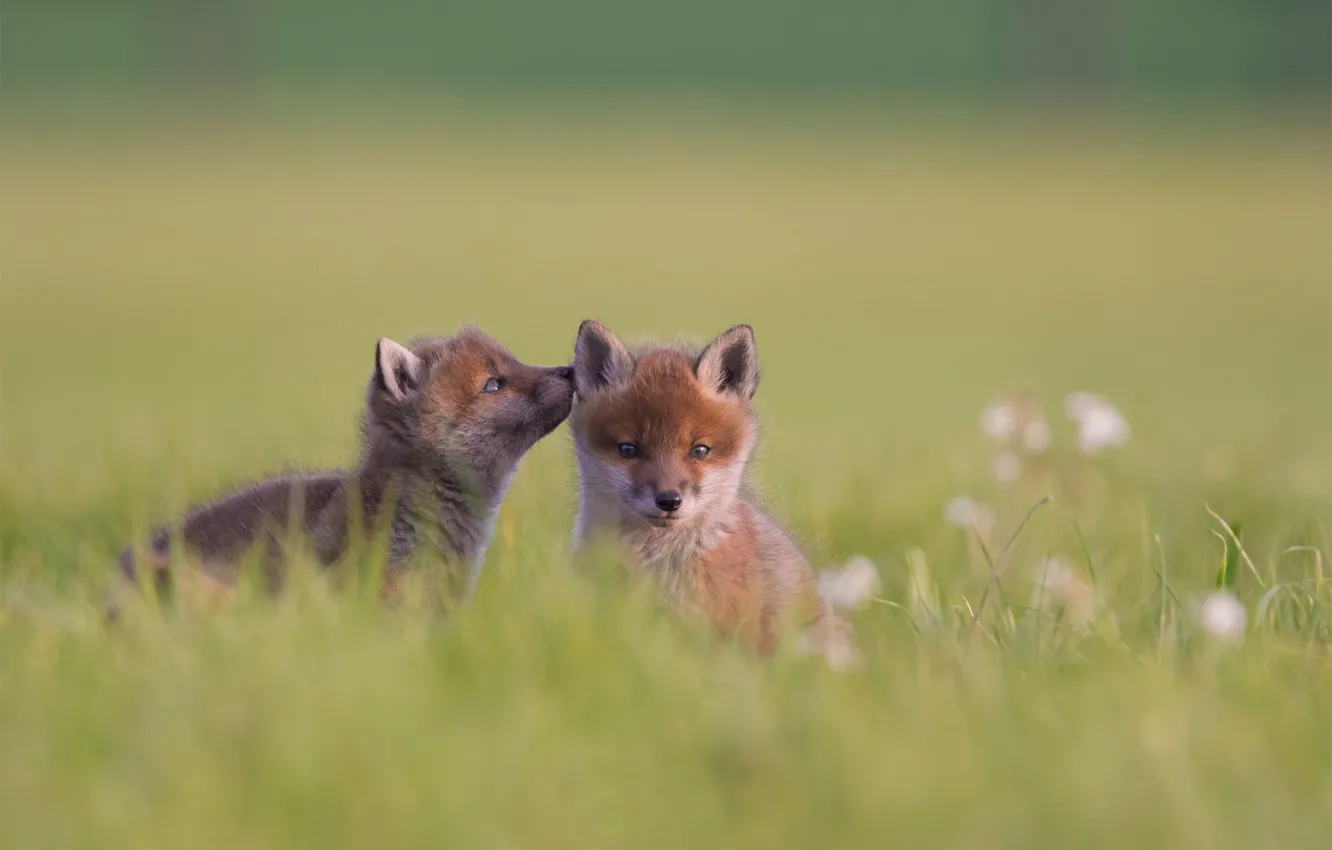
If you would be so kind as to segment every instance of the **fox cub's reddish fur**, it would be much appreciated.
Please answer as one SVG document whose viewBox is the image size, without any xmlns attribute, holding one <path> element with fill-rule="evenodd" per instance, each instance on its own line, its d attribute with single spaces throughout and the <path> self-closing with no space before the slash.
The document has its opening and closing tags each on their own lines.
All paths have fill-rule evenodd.
<svg viewBox="0 0 1332 850">
<path fill-rule="evenodd" d="M 626 545 L 643 567 L 658 578 L 675 602 L 700 609 L 721 629 L 739 633 L 769 651 L 788 616 L 819 617 L 810 565 L 792 539 L 760 511 L 743 478 L 757 441 L 757 423 L 750 403 L 760 379 L 752 328 L 741 324 L 722 334 L 700 351 L 670 344 L 631 351 L 599 321 L 583 322 L 575 344 L 574 370 L 577 401 L 570 419 L 581 480 L 581 496 L 575 531 L 576 548 L 607 532 Z"/>
<path fill-rule="evenodd" d="M 276 477 L 191 512 L 174 532 L 163 528 L 152 536 L 145 559 L 157 584 L 166 583 L 172 534 L 178 533 L 184 549 L 215 579 L 230 583 L 239 558 L 254 546 L 262 547 L 269 569 L 282 564 L 281 542 L 289 528 L 301 532 L 324 565 L 338 560 L 347 548 L 351 528 L 380 529 L 387 533 L 389 567 L 402 566 L 423 546 L 434 546 L 447 560 L 465 565 L 468 594 L 480 568 L 496 510 L 522 456 L 569 415 L 573 397 L 572 368 L 526 366 L 483 332 L 469 326 L 452 338 L 419 339 L 409 348 L 387 339 L 380 339 L 366 396 L 360 464 L 350 472 Z M 120 565 L 127 578 L 136 579 L 136 553 L 127 548 Z"/>
</svg>

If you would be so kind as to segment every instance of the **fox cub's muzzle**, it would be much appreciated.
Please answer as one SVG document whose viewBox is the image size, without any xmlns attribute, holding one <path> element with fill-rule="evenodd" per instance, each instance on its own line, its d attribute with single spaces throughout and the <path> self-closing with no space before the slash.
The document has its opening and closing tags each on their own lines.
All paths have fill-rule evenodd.
<svg viewBox="0 0 1332 850">
<path fill-rule="evenodd" d="M 569 416 L 572 406 L 574 391 L 573 369 L 567 365 L 554 367 L 533 367 L 534 377 L 531 389 L 531 398 L 542 413 L 542 427 L 543 435 L 552 431 Z"/>
</svg>

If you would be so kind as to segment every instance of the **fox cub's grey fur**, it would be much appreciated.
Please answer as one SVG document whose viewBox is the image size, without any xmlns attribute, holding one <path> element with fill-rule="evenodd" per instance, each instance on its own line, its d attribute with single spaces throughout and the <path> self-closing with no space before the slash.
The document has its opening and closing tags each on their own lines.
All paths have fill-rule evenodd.
<svg viewBox="0 0 1332 850">
<path fill-rule="evenodd" d="M 228 584 L 234 579 L 240 558 L 254 547 L 262 547 L 266 572 L 273 583 L 279 582 L 283 543 L 289 530 L 298 530 L 323 565 L 335 563 L 345 552 L 356 528 L 386 533 L 390 569 L 404 566 L 423 545 L 436 548 L 447 560 L 467 567 L 466 595 L 472 591 L 491 532 L 494 516 L 521 458 L 538 441 L 568 417 L 574 393 L 571 368 L 526 366 L 483 332 L 469 326 L 452 338 L 417 339 L 409 348 L 385 338 L 379 341 L 366 398 L 361 459 L 353 471 L 311 475 L 290 475 L 267 480 L 189 513 L 176 529 L 161 528 L 152 535 L 144 561 L 137 558 L 133 546 L 121 554 L 121 571 L 133 581 L 143 563 L 159 587 L 167 585 L 173 536 L 210 577 Z"/>
</svg>

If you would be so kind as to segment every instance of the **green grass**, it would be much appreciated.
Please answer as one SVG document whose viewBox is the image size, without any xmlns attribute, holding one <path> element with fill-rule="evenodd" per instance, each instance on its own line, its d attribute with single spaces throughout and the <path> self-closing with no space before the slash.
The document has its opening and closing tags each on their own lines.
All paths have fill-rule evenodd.
<svg viewBox="0 0 1332 850">
<path fill-rule="evenodd" d="M 1326 132 L 1311 122 L 1185 128 L 925 125 L 840 117 L 816 123 L 683 112 L 555 122 L 460 114 L 441 120 L 261 121 L 121 128 L 10 122 L 5 138 L 0 358 L 0 840 L 4 848 L 191 847 L 1323 847 L 1332 824 L 1332 379 Z M 854 616 L 865 667 L 837 674 L 786 649 L 767 663 L 668 615 L 610 571 L 576 574 L 565 558 L 576 493 L 566 430 L 539 444 L 515 480 L 473 605 L 446 617 L 419 600 L 391 613 L 360 592 L 333 593 L 311 574 L 276 602 L 249 590 L 223 605 L 186 593 L 171 608 L 137 607 L 113 634 L 96 617 L 118 549 L 147 526 L 238 483 L 284 468 L 345 465 L 355 455 L 355 421 L 375 339 L 480 323 L 530 362 L 567 362 L 578 321 L 594 315 L 627 336 L 711 335 L 740 320 L 758 331 L 764 445 L 753 475 L 822 568 L 864 553 L 879 566 L 882 598 Z M 1011 485 L 996 483 L 978 413 L 994 397 L 1023 388 L 1044 404 L 1054 441 Z M 1078 453 L 1062 399 L 1076 389 L 1107 393 L 1134 429 L 1130 443 L 1092 458 Z M 1225 646 L 1200 628 L 1200 600 L 1223 579 L 1249 611 L 1243 646 Z M 1038 587 L 1046 557 L 1060 557 L 1095 600 L 1086 618 Z M 991 505 L 998 525 L 983 543 L 943 520 L 946 502 L 962 492 Z M 1043 496 L 1049 495 L 994 573 L 987 562 Z M 1240 531 L 1243 554 L 1233 544 L 1208 508 Z"/>
</svg>

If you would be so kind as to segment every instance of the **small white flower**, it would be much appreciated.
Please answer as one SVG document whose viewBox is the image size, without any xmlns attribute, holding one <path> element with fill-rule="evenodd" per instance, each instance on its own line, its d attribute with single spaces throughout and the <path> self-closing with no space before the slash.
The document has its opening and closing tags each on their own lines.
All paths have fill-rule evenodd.
<svg viewBox="0 0 1332 850">
<path fill-rule="evenodd" d="M 1082 580 L 1076 570 L 1062 557 L 1054 556 L 1045 560 L 1041 567 L 1039 579 L 1039 591 L 1045 599 L 1064 609 L 1065 614 L 1074 627 L 1084 627 L 1092 621 L 1094 614 L 1094 592 L 1091 586 Z"/>
<path fill-rule="evenodd" d="M 1065 407 L 1068 417 L 1077 423 L 1079 449 L 1085 454 L 1095 454 L 1107 448 L 1121 446 L 1127 443 L 1131 433 L 1128 424 L 1118 409 L 1105 398 L 1082 392 L 1071 394 L 1066 401 Z"/>
<path fill-rule="evenodd" d="M 1051 432 L 1047 423 L 1042 418 L 1028 422 L 1023 431 L 1023 443 L 1028 450 L 1034 452 L 1043 452 L 1050 446 Z"/>
<path fill-rule="evenodd" d="M 963 494 L 950 500 L 945 508 L 945 518 L 948 523 L 955 526 L 966 528 L 973 528 L 983 537 L 988 536 L 995 524 L 995 518 L 993 513 L 985 504 L 975 501 Z"/>
<path fill-rule="evenodd" d="M 1242 603 L 1229 591 L 1222 590 L 1211 593 L 1204 599 L 1201 612 L 1201 622 L 1204 629 L 1215 638 L 1226 643 L 1237 644 L 1243 642 L 1247 616 L 1246 610 Z"/>
<path fill-rule="evenodd" d="M 857 556 L 851 559 L 841 570 L 825 570 L 819 575 L 817 584 L 819 596 L 835 609 L 852 610 L 860 608 L 878 593 L 881 587 L 879 574 L 874 564 L 868 557 Z"/>
<path fill-rule="evenodd" d="M 826 640 L 822 650 L 823 658 L 830 669 L 839 672 L 860 668 L 864 662 L 864 657 L 849 638 L 839 634 Z"/>
<path fill-rule="evenodd" d="M 1074 421 L 1080 420 L 1086 412 L 1100 405 L 1098 397 L 1090 393 L 1084 392 L 1075 392 L 1067 396 L 1065 403 L 1065 411 L 1068 418 Z"/>
<path fill-rule="evenodd" d="M 1064 558 L 1056 555 L 1046 559 L 1041 566 L 1040 583 L 1047 591 L 1056 594 L 1061 594 L 1065 589 L 1078 581 L 1075 571 Z"/>
<path fill-rule="evenodd" d="M 980 422 L 982 432 L 993 441 L 1004 444 L 1013 438 L 1017 430 L 1018 424 L 1016 412 L 1008 401 L 997 401 L 986 407 L 982 412 Z"/>
<path fill-rule="evenodd" d="M 965 526 L 968 522 L 972 512 L 974 503 L 968 496 L 956 496 L 948 502 L 945 509 L 945 519 L 949 524 L 957 526 Z"/>
<path fill-rule="evenodd" d="M 864 656 L 855 646 L 850 627 L 846 622 L 834 617 L 825 617 L 822 621 L 807 629 L 798 636 L 795 648 L 798 654 L 805 656 L 821 656 L 830 669 L 841 672 L 863 666 Z"/>
<path fill-rule="evenodd" d="M 1095 454 L 1107 448 L 1121 446 L 1128 442 L 1130 434 L 1129 426 L 1117 410 L 1110 408 L 1102 408 L 1091 413 L 1080 421 L 1078 441 L 1080 450 L 1086 454 Z"/>
<path fill-rule="evenodd" d="M 993 467 L 994 478 L 1003 483 L 1009 483 L 1019 478 L 1021 464 L 1017 455 L 1011 452 L 1005 452 L 996 457 Z"/>
</svg>

